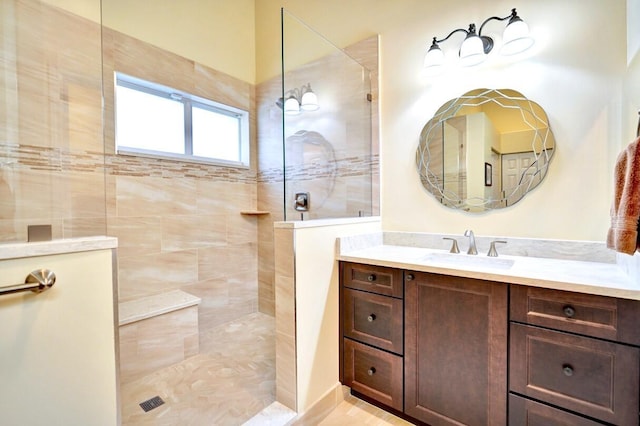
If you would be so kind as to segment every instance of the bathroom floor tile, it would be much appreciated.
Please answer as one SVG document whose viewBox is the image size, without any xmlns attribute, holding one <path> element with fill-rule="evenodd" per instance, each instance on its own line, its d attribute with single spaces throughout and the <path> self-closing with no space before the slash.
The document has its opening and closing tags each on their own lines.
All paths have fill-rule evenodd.
<svg viewBox="0 0 640 426">
<path fill-rule="evenodd" d="M 232 322 L 201 333 L 200 354 L 122 386 L 122 425 L 240 425 L 275 401 L 275 321 L 273 317 L 258 313 L 254 313 Z M 146 413 L 138 404 L 157 395 L 166 403 Z"/>
<path fill-rule="evenodd" d="M 356 398 L 348 394 L 344 401 L 339 404 L 329 415 L 318 424 L 318 426 L 334 426 L 357 425 L 394 426 L 409 426 L 414 425 L 381 409 Z"/>
</svg>

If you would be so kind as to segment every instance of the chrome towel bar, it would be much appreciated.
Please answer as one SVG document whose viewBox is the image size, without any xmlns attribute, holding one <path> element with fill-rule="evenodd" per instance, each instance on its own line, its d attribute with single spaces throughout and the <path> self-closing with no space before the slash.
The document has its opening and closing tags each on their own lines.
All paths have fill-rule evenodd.
<svg viewBox="0 0 640 426">
<path fill-rule="evenodd" d="M 39 293 L 50 288 L 55 284 L 56 276 L 53 272 L 47 269 L 39 269 L 31 272 L 26 278 L 24 284 L 13 285 L 11 286 L 0 287 L 0 295 L 3 295 L 28 291 Z"/>
</svg>

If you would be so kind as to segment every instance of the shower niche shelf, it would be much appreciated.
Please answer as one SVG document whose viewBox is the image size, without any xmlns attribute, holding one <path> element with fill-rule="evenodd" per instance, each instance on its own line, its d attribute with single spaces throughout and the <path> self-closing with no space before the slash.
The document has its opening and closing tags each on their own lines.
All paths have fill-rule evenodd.
<svg viewBox="0 0 640 426">
<path fill-rule="evenodd" d="M 269 211 L 259 210 L 241 210 L 240 213 L 242 215 L 250 215 L 252 216 L 267 215 L 271 213 Z"/>
</svg>

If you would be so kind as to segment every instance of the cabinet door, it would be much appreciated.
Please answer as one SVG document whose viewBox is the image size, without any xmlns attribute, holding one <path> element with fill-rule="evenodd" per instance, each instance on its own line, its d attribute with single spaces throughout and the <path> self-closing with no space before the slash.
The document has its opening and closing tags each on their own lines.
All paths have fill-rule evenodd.
<svg viewBox="0 0 640 426">
<path fill-rule="evenodd" d="M 602 424 L 574 414 L 567 412 L 530 400 L 514 395 L 510 395 L 509 400 L 509 426 L 601 426 Z"/>
<path fill-rule="evenodd" d="M 611 342 L 513 323 L 511 327 L 510 359 L 510 383 L 512 391 L 601 420 L 614 424 L 627 426 L 638 425 L 638 384 L 640 353 L 637 348 Z"/>
<path fill-rule="evenodd" d="M 405 282 L 405 413 L 433 426 L 446 425 L 506 425 L 507 371 L 507 284 L 486 281 L 424 273 L 412 273 L 414 279 Z"/>
</svg>

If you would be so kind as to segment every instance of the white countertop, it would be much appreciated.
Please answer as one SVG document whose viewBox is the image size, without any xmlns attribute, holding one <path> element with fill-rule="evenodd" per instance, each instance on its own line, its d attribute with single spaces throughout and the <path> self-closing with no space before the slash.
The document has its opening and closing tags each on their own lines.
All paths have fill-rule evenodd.
<svg viewBox="0 0 640 426">
<path fill-rule="evenodd" d="M 346 225 L 362 223 L 370 223 L 380 222 L 380 216 L 368 216 L 366 217 L 338 218 L 318 219 L 299 220 L 291 221 L 278 221 L 274 222 L 274 227 L 277 228 L 294 229 L 323 227 L 327 226 Z"/>
<path fill-rule="evenodd" d="M 380 244 L 344 252 L 337 255 L 339 260 L 418 271 L 502 282 L 615 297 L 640 300 L 640 283 L 634 282 L 616 263 L 592 262 L 542 258 L 534 257 L 501 255 L 496 258 L 488 258 L 483 254 L 472 256 L 465 254 L 449 254 L 446 250 Z M 512 261 L 513 265 L 509 267 L 503 263 Z M 479 264 L 487 261 L 487 265 Z M 497 262 L 494 266 L 489 262 Z"/>
<path fill-rule="evenodd" d="M 62 254 L 105 249 L 112 249 L 117 247 L 117 238 L 113 237 L 97 236 L 92 237 L 85 237 L 65 239 L 58 239 L 49 241 L 37 242 L 28 242 L 0 244 L 0 260 L 4 260 L 29 257 Z"/>
</svg>

